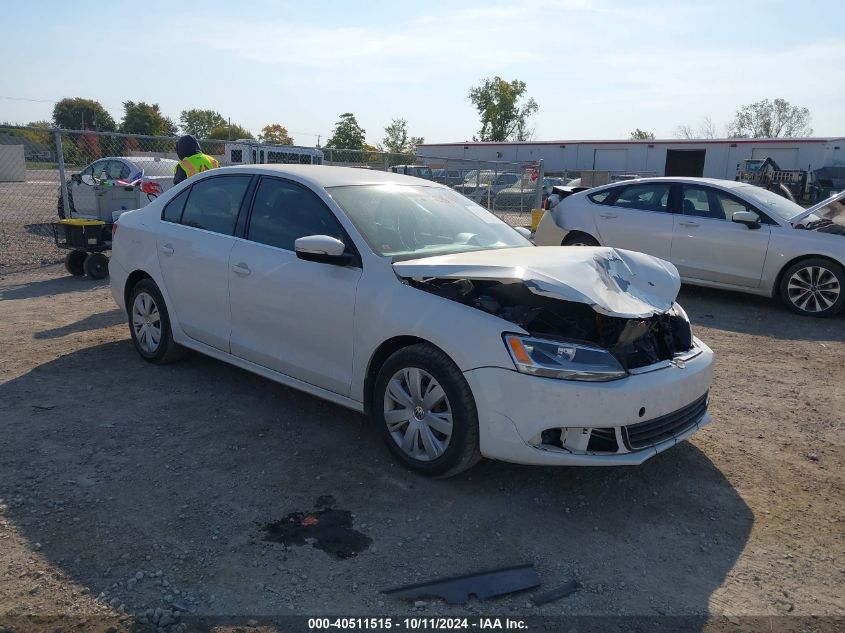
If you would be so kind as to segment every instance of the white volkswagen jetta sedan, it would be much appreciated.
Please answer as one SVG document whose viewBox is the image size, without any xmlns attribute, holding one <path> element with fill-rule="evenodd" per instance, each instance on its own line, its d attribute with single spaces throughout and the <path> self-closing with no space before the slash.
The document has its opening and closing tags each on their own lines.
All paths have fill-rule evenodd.
<svg viewBox="0 0 845 633">
<path fill-rule="evenodd" d="M 457 192 L 433 182 L 397 174 L 321 166 L 260 165 L 216 169 L 183 182 L 143 209 L 125 213 L 116 224 L 110 268 L 113 299 L 127 312 L 132 340 L 140 356 L 154 363 L 169 362 L 186 347 L 358 411 L 369 413 L 393 453 L 407 466 L 426 475 L 445 476 L 469 468 L 483 456 L 527 464 L 568 465 L 635 465 L 683 440 L 709 421 L 707 410 L 713 353 L 691 334 L 687 315 L 675 302 L 680 276 L 671 264 L 647 255 L 608 248 L 536 248 L 521 234 Z"/>
</svg>

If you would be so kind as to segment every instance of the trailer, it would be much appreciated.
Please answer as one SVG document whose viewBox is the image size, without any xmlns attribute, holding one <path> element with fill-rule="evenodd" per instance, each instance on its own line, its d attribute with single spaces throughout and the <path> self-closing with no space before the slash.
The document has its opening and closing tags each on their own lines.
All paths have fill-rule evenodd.
<svg viewBox="0 0 845 633">
<path fill-rule="evenodd" d="M 299 146 L 270 144 L 261 143 L 251 139 L 241 139 L 225 143 L 225 150 L 222 164 L 227 165 L 258 164 L 308 164 L 323 165 L 323 152 L 318 148 L 312 148 Z"/>
</svg>

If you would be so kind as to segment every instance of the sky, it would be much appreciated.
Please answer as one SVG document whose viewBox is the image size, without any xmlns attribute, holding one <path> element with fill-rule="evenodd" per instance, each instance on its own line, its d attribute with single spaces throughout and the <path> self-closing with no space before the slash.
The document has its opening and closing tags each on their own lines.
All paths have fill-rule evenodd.
<svg viewBox="0 0 845 633">
<path fill-rule="evenodd" d="M 119 121 L 124 100 L 155 102 L 176 122 L 184 108 L 214 109 L 257 134 L 267 123 L 282 123 L 301 146 L 325 142 L 342 112 L 353 112 L 371 144 L 378 144 L 392 118 L 406 118 L 410 134 L 435 142 L 470 141 L 480 128 L 478 115 L 466 94 L 485 77 L 523 80 L 540 109 L 531 119 L 535 140 L 626 139 L 635 128 L 654 132 L 658 138 L 672 138 L 680 125 L 698 126 L 708 116 L 721 133 L 741 105 L 777 96 L 810 109 L 814 136 L 845 136 L 845 2 L 790 2 L 553 0 L 383 2 L 362 0 L 185 2 L 146 0 L 116 12 L 103 2 L 1 1 L 5 27 L 0 46 L 0 121 L 23 123 L 50 119 L 55 100 L 77 96 L 99 100 Z"/>
</svg>

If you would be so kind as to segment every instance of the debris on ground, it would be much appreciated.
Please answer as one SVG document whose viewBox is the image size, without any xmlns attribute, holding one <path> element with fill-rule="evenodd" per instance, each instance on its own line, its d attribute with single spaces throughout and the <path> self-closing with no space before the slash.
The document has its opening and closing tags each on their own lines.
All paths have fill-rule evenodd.
<svg viewBox="0 0 845 633">
<path fill-rule="evenodd" d="M 536 593 L 532 597 L 533 603 L 538 606 L 566 597 L 577 591 L 580 587 L 580 583 L 573 579 L 553 589 Z"/>
<path fill-rule="evenodd" d="M 532 564 L 524 564 L 515 566 L 439 579 L 383 590 L 382 593 L 395 595 L 404 598 L 419 598 L 427 596 L 438 596 L 450 604 L 465 604 L 473 595 L 482 600 L 529 589 L 539 586 L 540 582 Z"/>
</svg>

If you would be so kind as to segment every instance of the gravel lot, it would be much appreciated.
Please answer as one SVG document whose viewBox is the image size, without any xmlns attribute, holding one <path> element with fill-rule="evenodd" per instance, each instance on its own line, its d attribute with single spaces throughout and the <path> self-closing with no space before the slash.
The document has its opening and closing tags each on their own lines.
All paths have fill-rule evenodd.
<svg viewBox="0 0 845 633">
<path fill-rule="evenodd" d="M 722 615 L 738 626 L 744 616 L 786 616 L 768 622 L 805 623 L 799 616 L 845 616 L 845 498 L 843 494 L 845 361 L 844 319 L 816 320 L 791 315 L 774 302 L 716 291 L 685 289 L 681 297 L 698 335 L 715 349 L 718 360 L 712 396 L 713 423 L 687 442 L 635 468 L 535 468 L 488 462 L 455 479 L 430 482 L 397 467 L 364 417 L 197 354 L 167 368 L 148 365 L 132 349 L 123 315 L 113 306 L 106 284 L 66 276 L 58 265 L 0 277 L 0 624 L 34 622 L 29 616 L 76 619 L 72 630 L 145 629 L 151 619 L 164 631 L 179 633 L 191 616 L 436 614 L 567 615 Z M 527 593 L 458 608 L 427 599 L 419 606 L 379 593 L 380 589 L 425 579 L 532 561 L 546 589 L 575 578 L 583 585 L 577 593 L 542 607 L 532 607 Z M 307 542 L 290 546 L 264 541 L 264 526 L 295 512 L 312 513 L 330 494 L 335 509 L 350 511 L 354 529 L 372 540 L 360 553 L 341 560 Z"/>
</svg>

